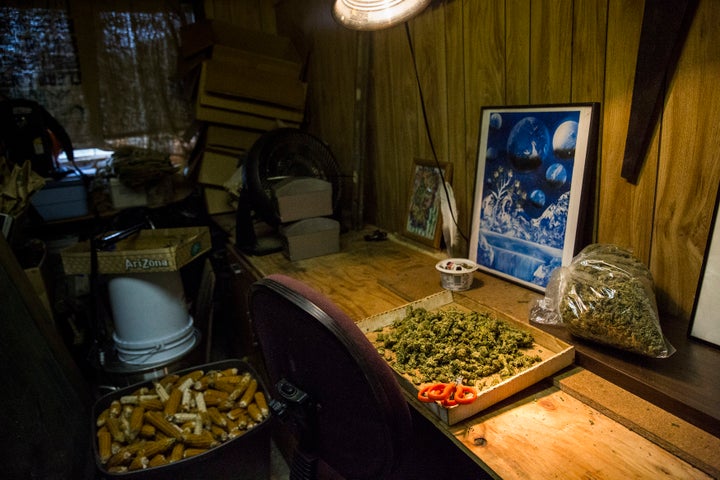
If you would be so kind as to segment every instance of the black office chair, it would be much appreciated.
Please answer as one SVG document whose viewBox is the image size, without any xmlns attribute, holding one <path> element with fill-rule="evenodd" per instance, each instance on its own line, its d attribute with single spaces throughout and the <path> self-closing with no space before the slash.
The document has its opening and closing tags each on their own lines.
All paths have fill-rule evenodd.
<svg viewBox="0 0 720 480">
<path fill-rule="evenodd" d="M 412 456 L 412 422 L 409 408 L 391 369 L 351 319 L 325 296 L 297 280 L 281 275 L 272 275 L 255 283 L 251 288 L 250 312 L 253 325 L 266 365 L 270 383 L 273 410 L 294 436 L 298 445 L 291 462 L 291 479 L 403 479 L 416 478 L 405 473 L 414 463 Z"/>
</svg>

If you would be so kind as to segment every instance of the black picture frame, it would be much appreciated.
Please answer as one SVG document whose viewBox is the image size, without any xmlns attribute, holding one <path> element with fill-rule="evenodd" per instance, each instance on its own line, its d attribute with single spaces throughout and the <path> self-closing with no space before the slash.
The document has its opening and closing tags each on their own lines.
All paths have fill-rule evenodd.
<svg viewBox="0 0 720 480">
<path fill-rule="evenodd" d="M 569 264 L 575 254 L 590 241 L 583 228 L 592 216 L 589 206 L 593 197 L 597 150 L 599 103 L 576 103 L 570 104 L 483 107 L 481 112 L 471 236 L 469 244 L 469 258 L 477 263 L 480 269 L 543 293 L 553 269 Z"/>
</svg>

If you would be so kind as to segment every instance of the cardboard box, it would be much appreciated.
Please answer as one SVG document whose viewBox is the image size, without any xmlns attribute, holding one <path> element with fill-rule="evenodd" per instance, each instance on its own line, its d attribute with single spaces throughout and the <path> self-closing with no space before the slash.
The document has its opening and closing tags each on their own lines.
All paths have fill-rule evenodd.
<svg viewBox="0 0 720 480">
<path fill-rule="evenodd" d="M 299 128 L 300 124 L 296 122 L 283 121 L 278 119 L 268 118 L 246 113 L 206 106 L 201 104 L 198 97 L 195 109 L 195 116 L 197 120 L 262 131 L 269 131 L 280 127 Z"/>
<path fill-rule="evenodd" d="M 304 111 L 285 108 L 268 103 L 255 101 L 250 98 L 223 95 L 214 93 L 208 90 L 207 83 L 208 68 L 207 66 L 208 62 L 203 62 L 198 88 L 198 103 L 203 106 L 245 113 L 273 119 L 280 119 L 298 123 L 302 121 L 304 116 Z"/>
<path fill-rule="evenodd" d="M 204 85 L 207 92 L 257 101 L 300 111 L 304 110 L 307 90 L 307 83 L 288 77 L 276 75 L 270 72 L 252 68 L 239 69 L 232 62 L 217 60 L 206 60 L 204 64 L 206 75 Z"/>
<path fill-rule="evenodd" d="M 210 186 L 206 186 L 203 190 L 207 212 L 210 215 L 233 212 L 236 210 L 233 198 L 227 190 Z"/>
<path fill-rule="evenodd" d="M 208 227 L 185 227 L 178 228 L 143 230 L 117 243 L 113 251 L 101 251 L 97 254 L 99 274 L 117 274 L 176 271 L 200 255 L 210 250 L 211 246 L 210 233 Z M 91 270 L 90 245 L 87 241 L 76 244 L 61 251 L 62 264 L 66 274 L 89 274 Z"/>
<path fill-rule="evenodd" d="M 456 292 L 444 291 L 420 300 L 387 312 L 367 318 L 358 323 L 358 327 L 373 341 L 377 335 L 377 331 L 405 317 L 408 306 L 415 308 L 424 308 L 429 311 L 452 308 L 467 312 L 472 311 L 487 312 L 533 335 L 536 346 L 527 353 L 540 355 L 541 361 L 509 378 L 478 392 L 478 398 L 472 403 L 446 409 L 435 403 L 422 403 L 446 424 L 452 425 L 474 415 L 572 364 L 574 360 L 574 347 L 527 323 L 519 322 Z M 409 375 L 395 372 L 401 386 L 411 397 L 416 398 L 419 391 L 424 385 L 416 386 Z"/>
<path fill-rule="evenodd" d="M 217 124 L 208 124 L 206 134 L 206 145 L 209 147 L 229 149 L 243 151 L 249 151 L 257 140 L 261 137 L 261 132 Z"/>
<path fill-rule="evenodd" d="M 36 192 L 31 196 L 30 201 L 40 215 L 45 221 L 49 221 L 80 217 L 88 215 L 87 192 L 84 182 L 78 175 L 70 175 L 60 180 L 54 181 L 48 181 L 42 189 Z"/>
<path fill-rule="evenodd" d="M 117 178 L 109 178 L 109 184 L 110 194 L 113 208 L 117 210 L 140 206 L 146 206 L 148 203 L 148 196 L 145 189 L 133 189 L 125 185 Z"/>
<path fill-rule="evenodd" d="M 339 222 L 330 218 L 319 217 L 301 220 L 280 227 L 283 243 L 283 250 L 286 257 L 293 261 L 335 253 L 339 251 Z"/>
<path fill-rule="evenodd" d="M 246 29 L 230 23 L 218 20 L 203 20 L 184 26 L 180 30 L 181 40 L 180 52 L 182 57 L 189 58 L 202 53 L 219 45 L 233 49 L 242 53 L 238 54 L 233 51 L 232 55 L 238 57 L 242 56 L 256 65 L 270 65 L 287 71 L 291 75 L 297 78 L 302 68 L 302 59 L 289 38 L 259 31 Z"/>
<path fill-rule="evenodd" d="M 220 152 L 206 149 L 203 154 L 198 175 L 198 183 L 205 185 L 210 185 L 222 187 L 227 180 L 234 174 L 238 167 L 239 157 Z"/>
<path fill-rule="evenodd" d="M 333 214 L 332 197 L 332 184 L 326 180 L 310 177 L 289 177 L 273 185 L 273 190 L 279 216 L 282 223 L 291 222 L 306 218 L 328 216 Z"/>
</svg>

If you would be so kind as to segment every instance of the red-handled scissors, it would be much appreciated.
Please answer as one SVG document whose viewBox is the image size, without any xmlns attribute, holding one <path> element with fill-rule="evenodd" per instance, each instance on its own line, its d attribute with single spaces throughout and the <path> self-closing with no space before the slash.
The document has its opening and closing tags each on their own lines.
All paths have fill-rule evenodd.
<svg viewBox="0 0 720 480">
<path fill-rule="evenodd" d="M 449 407 L 459 404 L 468 404 L 473 402 L 477 397 L 477 390 L 472 387 L 462 385 L 462 378 L 458 378 L 454 383 L 440 383 L 429 385 L 421 389 L 418 393 L 418 399 L 423 402 L 430 403 L 435 402 L 439 402 L 442 406 Z"/>
</svg>

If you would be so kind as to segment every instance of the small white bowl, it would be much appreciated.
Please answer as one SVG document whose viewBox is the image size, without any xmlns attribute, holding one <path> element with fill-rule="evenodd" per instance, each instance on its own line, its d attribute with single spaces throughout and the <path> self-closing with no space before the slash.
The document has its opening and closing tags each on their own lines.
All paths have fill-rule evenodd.
<svg viewBox="0 0 720 480">
<path fill-rule="evenodd" d="M 460 258 L 451 258 L 440 261 L 436 265 L 436 269 L 441 273 L 441 284 L 443 288 L 453 291 L 462 291 L 467 290 L 471 287 L 474 277 L 473 272 L 477 271 L 478 265 L 471 260 Z"/>
</svg>

